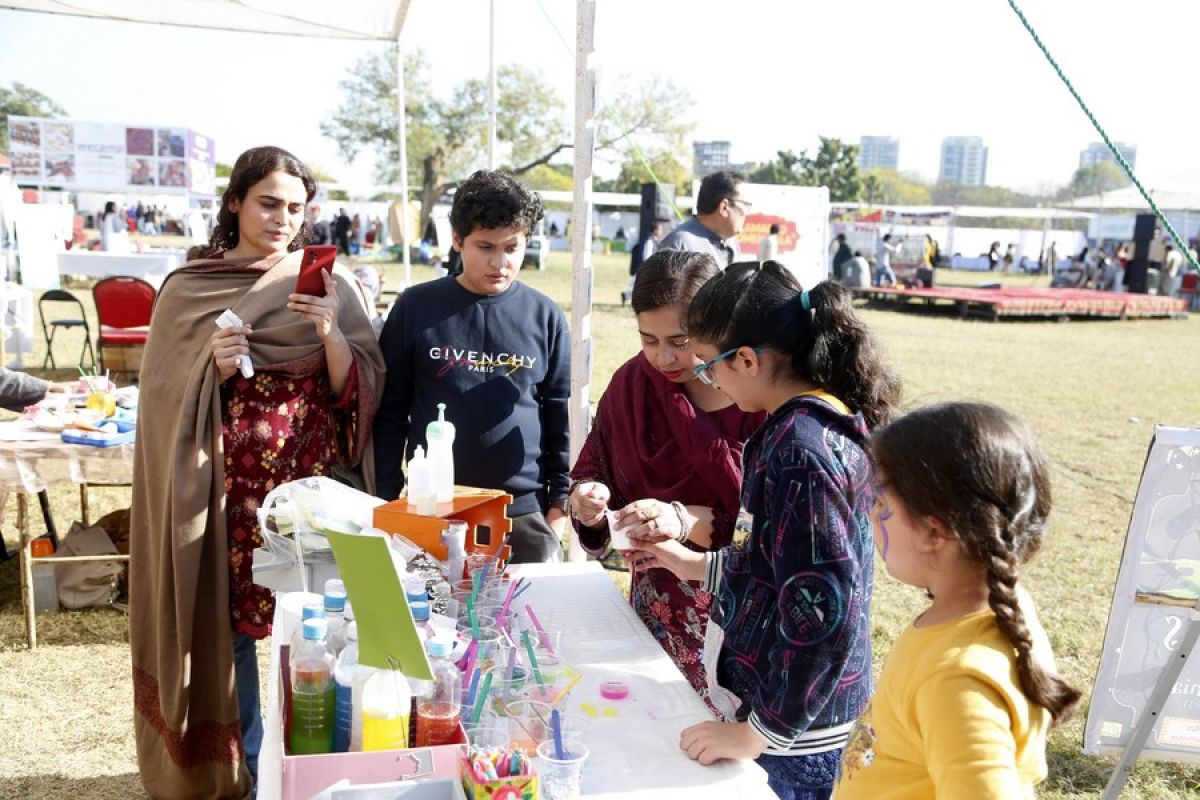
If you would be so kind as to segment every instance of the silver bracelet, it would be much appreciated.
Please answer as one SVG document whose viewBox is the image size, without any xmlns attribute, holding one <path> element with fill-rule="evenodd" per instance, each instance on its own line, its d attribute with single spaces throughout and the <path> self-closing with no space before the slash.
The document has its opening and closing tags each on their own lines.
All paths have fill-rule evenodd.
<svg viewBox="0 0 1200 800">
<path fill-rule="evenodd" d="M 680 525 L 680 532 L 675 540 L 682 543 L 687 543 L 693 528 L 693 521 L 685 506 L 680 501 L 674 501 L 669 504 L 674 510 L 678 517 Z"/>
</svg>

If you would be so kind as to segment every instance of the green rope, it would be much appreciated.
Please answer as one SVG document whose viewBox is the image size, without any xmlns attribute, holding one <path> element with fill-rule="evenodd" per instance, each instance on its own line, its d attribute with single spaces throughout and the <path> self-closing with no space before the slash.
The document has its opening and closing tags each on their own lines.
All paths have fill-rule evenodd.
<svg viewBox="0 0 1200 800">
<path fill-rule="evenodd" d="M 601 102 L 601 110 L 622 134 L 616 141 L 627 140 L 636 158 L 649 175 L 655 185 L 661 190 L 665 187 L 655 173 L 649 162 L 628 129 L 620 123 L 608 104 Z M 574 58 L 575 48 L 559 29 L 543 4 L 541 0 L 534 0 L 547 22 L 569 54 Z M 676 205 L 672 196 L 664 191 L 664 196 L 668 197 L 673 211 L 678 221 L 682 221 L 685 217 Z"/>
<path fill-rule="evenodd" d="M 1113 144 L 1105 130 L 1085 103 L 1080 95 L 1048 50 L 1014 0 L 1008 0 L 1008 3 L 1056 73 L 1063 82 L 1112 153 L 1116 161 L 1146 201 L 1153 212 L 1162 223 L 1193 269 L 1200 270 L 1200 266 L 1193 254 L 1135 175 L 1132 168 L 1117 148 Z"/>
</svg>

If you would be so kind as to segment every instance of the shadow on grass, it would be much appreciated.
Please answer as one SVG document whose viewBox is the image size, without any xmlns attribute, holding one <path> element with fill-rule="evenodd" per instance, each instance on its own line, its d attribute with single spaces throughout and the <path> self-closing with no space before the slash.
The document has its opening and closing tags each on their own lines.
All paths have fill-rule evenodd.
<svg viewBox="0 0 1200 800">
<path fill-rule="evenodd" d="M 24 798 L 28 800 L 60 800 L 65 797 L 74 800 L 124 800 L 147 797 L 136 772 L 118 775 L 105 775 L 77 778 L 60 775 L 40 775 L 0 779 L 0 797 L 11 798 Z"/>
<path fill-rule="evenodd" d="M 1058 792 L 1071 796 L 1088 793 L 1101 793 L 1107 785 L 1116 764 L 1116 759 L 1086 755 L 1081 750 L 1078 741 L 1061 737 L 1051 740 L 1047 754 L 1049 776 L 1039 787 L 1039 794 L 1046 792 Z M 1142 760 L 1135 767 L 1123 796 L 1136 797 L 1165 796 L 1164 790 L 1186 797 L 1200 789 L 1200 772 L 1192 765 Z"/>
<path fill-rule="evenodd" d="M 46 646 L 122 645 L 128 642 L 128 617 L 124 612 L 113 608 L 90 608 L 86 609 L 42 613 L 37 615 L 37 636 L 39 648 Z M 18 559 L 14 558 L 0 564 L 0 650 L 19 650 L 26 648 L 26 634 L 20 596 L 20 576 Z M 0 791 L 0 797 L 19 796 Z"/>
</svg>

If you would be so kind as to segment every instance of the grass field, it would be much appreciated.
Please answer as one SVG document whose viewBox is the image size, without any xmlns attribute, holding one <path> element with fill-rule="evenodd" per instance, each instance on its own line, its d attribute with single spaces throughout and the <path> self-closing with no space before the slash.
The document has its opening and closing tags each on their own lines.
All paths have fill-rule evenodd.
<svg viewBox="0 0 1200 800">
<path fill-rule="evenodd" d="M 1200 363 L 1200 315 L 1185 321 L 968 322 L 885 311 L 863 310 L 904 381 L 907 406 L 952 399 L 976 399 L 999 403 L 1029 420 L 1052 457 L 1055 506 L 1051 538 L 1027 574 L 1065 677 L 1088 692 L 1095 674 L 1126 525 L 1153 425 L 1200 426 L 1196 394 Z M 0 797 L 97 799 L 141 797 L 133 746 L 126 617 L 110 609 L 40 616 L 38 649 L 25 651 L 16 559 L 0 564 L 0 785 Z M 614 369 L 636 351 L 638 342 L 631 312 L 619 304 L 619 292 L 627 283 L 625 256 L 597 257 L 592 329 L 596 340 L 592 401 L 599 397 Z M 1038 791 L 1042 798 L 1099 798 L 1113 762 L 1081 755 L 1082 714 L 1052 735 L 1049 779 Z M 876 662 L 886 654 L 889 644 L 924 603 L 918 592 L 890 581 L 880 571 L 874 605 Z M 1200 789 L 1200 769 L 1144 761 L 1137 769 L 1124 796 L 1168 800 L 1196 797 Z M 567 256 L 553 253 L 547 270 L 522 277 L 570 309 L 570 271 Z M 61 532 L 78 516 L 78 494 L 70 487 L 56 487 L 50 493 Z M 128 504 L 127 489 L 94 493 L 93 515 Z M 9 500 L 3 533 L 8 547 L 15 547 L 14 503 Z M 386 285 L 399 284 L 399 265 L 385 265 Z M 978 282 L 979 276 L 950 273 L 942 282 Z M 1044 283 L 1045 278 L 1005 277 L 1011 284 Z M 428 267 L 414 267 L 415 281 L 433 277 Z"/>
</svg>

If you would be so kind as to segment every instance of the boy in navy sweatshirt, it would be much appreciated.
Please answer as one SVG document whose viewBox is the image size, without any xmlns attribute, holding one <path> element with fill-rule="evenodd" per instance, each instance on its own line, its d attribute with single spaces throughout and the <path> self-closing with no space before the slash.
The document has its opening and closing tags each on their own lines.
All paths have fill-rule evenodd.
<svg viewBox="0 0 1200 800">
<path fill-rule="evenodd" d="M 522 264 L 527 238 L 544 213 L 540 198 L 511 176 L 498 172 L 476 171 L 457 191 L 451 213 L 453 248 L 462 255 L 463 272 L 409 288 L 399 297 L 379 337 L 387 368 L 384 396 L 373 427 L 378 494 L 386 500 L 396 499 L 404 484 L 400 461 L 425 442 L 425 425 L 437 417 L 437 403 L 446 403 L 446 418 L 456 426 L 454 454 L 456 484 L 503 490 L 515 497 L 508 513 L 514 522 L 511 540 L 514 562 L 559 560 L 568 491 L 570 360 L 570 339 L 564 315 L 552 299 L 514 280 Z"/>
</svg>

